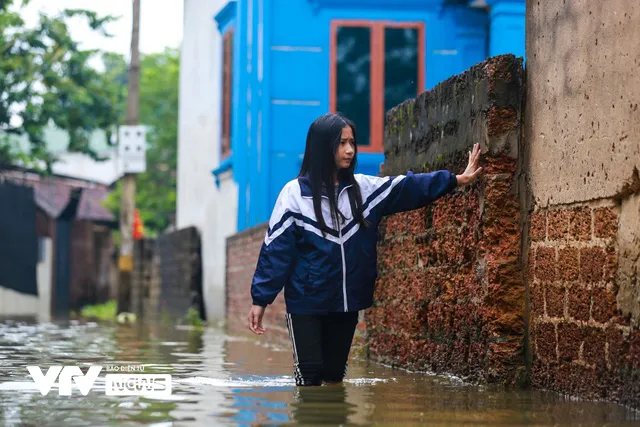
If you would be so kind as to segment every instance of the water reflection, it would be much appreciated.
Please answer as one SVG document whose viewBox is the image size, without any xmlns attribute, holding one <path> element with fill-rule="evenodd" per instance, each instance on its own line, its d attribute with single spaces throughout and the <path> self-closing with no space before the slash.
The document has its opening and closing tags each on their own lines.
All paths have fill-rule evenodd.
<svg viewBox="0 0 640 427">
<path fill-rule="evenodd" d="M 331 385 L 324 387 L 295 388 L 294 396 L 294 401 L 291 405 L 291 419 L 299 423 L 316 423 L 321 419 L 323 423 L 335 425 L 340 425 L 348 423 L 351 416 L 357 413 L 357 405 L 348 401 L 347 396 L 347 390 L 345 385 Z"/>
<path fill-rule="evenodd" d="M 584 425 L 629 425 L 639 418 L 636 413 L 613 404 L 575 401 L 549 392 L 512 392 L 466 384 L 454 378 L 431 376 L 395 370 L 357 359 L 350 361 L 347 379 L 344 384 L 304 388 L 296 387 L 291 373 L 292 356 L 289 344 L 262 340 L 244 333 L 231 333 L 220 327 L 194 330 L 156 325 L 120 326 L 73 322 L 40 324 L 25 322 L 0 321 L 0 419 L 3 425 L 141 425 L 224 425 L 293 424 L 316 425 L 420 424 L 439 425 L 558 425 L 578 423 Z M 168 398 L 106 396 L 103 373 L 87 396 L 83 396 L 74 384 L 72 397 L 59 396 L 57 384 L 47 396 L 42 396 L 26 371 L 26 366 L 34 364 L 45 368 L 54 364 L 79 365 L 85 370 L 90 365 L 141 364 L 145 373 L 168 373 L 172 375 L 173 394 Z"/>
</svg>

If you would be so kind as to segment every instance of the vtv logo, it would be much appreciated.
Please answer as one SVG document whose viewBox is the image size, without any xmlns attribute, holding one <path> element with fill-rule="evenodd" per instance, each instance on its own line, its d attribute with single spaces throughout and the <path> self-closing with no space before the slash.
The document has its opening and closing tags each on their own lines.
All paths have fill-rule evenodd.
<svg viewBox="0 0 640 427">
<path fill-rule="evenodd" d="M 71 392 L 72 378 L 82 394 L 86 396 L 91 389 L 102 369 L 102 366 L 91 366 L 86 374 L 83 374 L 79 367 L 75 366 L 54 366 L 50 367 L 44 376 L 39 366 L 27 366 L 28 371 L 39 389 L 40 393 L 44 396 L 48 394 L 56 380 L 59 376 L 59 395 L 70 396 Z"/>
</svg>

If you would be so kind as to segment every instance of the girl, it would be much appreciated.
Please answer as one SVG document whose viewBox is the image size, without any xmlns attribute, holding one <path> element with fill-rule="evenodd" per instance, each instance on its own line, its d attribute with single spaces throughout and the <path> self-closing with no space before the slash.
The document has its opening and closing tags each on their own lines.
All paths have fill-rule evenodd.
<svg viewBox="0 0 640 427">
<path fill-rule="evenodd" d="M 343 381 L 359 311 L 372 306 L 377 269 L 377 228 L 383 216 L 420 208 L 453 191 L 457 186 L 473 182 L 483 169 L 478 167 L 480 151 L 477 143 L 469 154 L 468 166 L 461 176 L 445 170 L 419 174 L 410 173 L 394 177 L 379 177 L 354 174 L 357 161 L 356 125 L 341 114 L 326 114 L 314 121 L 308 131 L 305 153 L 299 176 L 285 185 L 277 199 L 257 264 L 251 287 L 252 305 L 248 317 L 249 329 L 260 336 L 265 332 L 262 321 L 266 306 L 272 303 L 284 287 L 287 326 L 293 347 L 295 380 L 299 386 L 338 382 Z"/>
</svg>

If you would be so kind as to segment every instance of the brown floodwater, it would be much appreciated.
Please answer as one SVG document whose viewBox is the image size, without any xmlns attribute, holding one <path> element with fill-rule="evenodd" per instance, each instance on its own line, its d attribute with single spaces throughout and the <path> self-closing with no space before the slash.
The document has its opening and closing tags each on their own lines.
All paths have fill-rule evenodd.
<svg viewBox="0 0 640 427">
<path fill-rule="evenodd" d="M 640 414 L 618 405 L 602 402 L 582 401 L 544 391 L 506 391 L 490 387 L 468 384 L 456 378 L 394 369 L 361 359 L 356 348 L 352 353 L 346 381 L 341 385 L 301 388 L 295 387 L 292 372 L 292 355 L 289 345 L 243 333 L 229 334 L 223 326 L 213 326 L 200 330 L 165 325 L 133 326 L 71 321 L 48 323 L 0 319 L 0 422 L 2 426 L 44 425 L 75 426 L 190 426 L 299 424 L 304 425 L 511 425 L 572 425 L 615 426 L 640 424 Z M 171 374 L 171 395 L 111 396 L 106 394 L 105 375 L 116 373 L 113 367 L 135 365 L 139 370 L 128 374 Z M 46 396 L 40 392 L 26 368 L 39 365 L 45 375 L 47 368 L 54 365 L 79 366 L 84 374 L 91 365 L 104 367 L 85 396 L 74 383 L 69 396 L 60 395 L 57 381 Z"/>
</svg>

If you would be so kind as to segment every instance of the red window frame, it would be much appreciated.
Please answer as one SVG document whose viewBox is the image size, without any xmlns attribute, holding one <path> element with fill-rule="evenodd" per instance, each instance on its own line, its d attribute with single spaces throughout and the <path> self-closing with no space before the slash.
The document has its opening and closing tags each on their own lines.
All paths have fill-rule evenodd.
<svg viewBox="0 0 640 427">
<path fill-rule="evenodd" d="M 370 73 L 371 77 L 370 86 L 371 95 L 370 116 L 370 145 L 358 146 L 359 152 L 379 153 L 383 152 L 384 120 L 379 119 L 384 117 L 385 48 L 384 29 L 389 28 L 409 28 L 418 30 L 418 74 L 416 92 L 416 96 L 425 90 L 425 22 L 417 22 L 376 21 L 364 20 L 333 20 L 331 24 L 330 35 L 330 86 L 329 102 L 330 112 L 336 112 L 337 96 L 336 92 L 337 86 L 336 58 L 337 50 L 337 31 L 339 27 L 368 27 L 371 31 L 370 49 L 371 55 Z"/>
<path fill-rule="evenodd" d="M 225 159 L 231 155 L 231 119 L 232 97 L 233 73 L 233 39 L 234 29 L 232 28 L 223 35 L 222 91 L 222 122 L 221 145 L 221 159 Z"/>
</svg>

